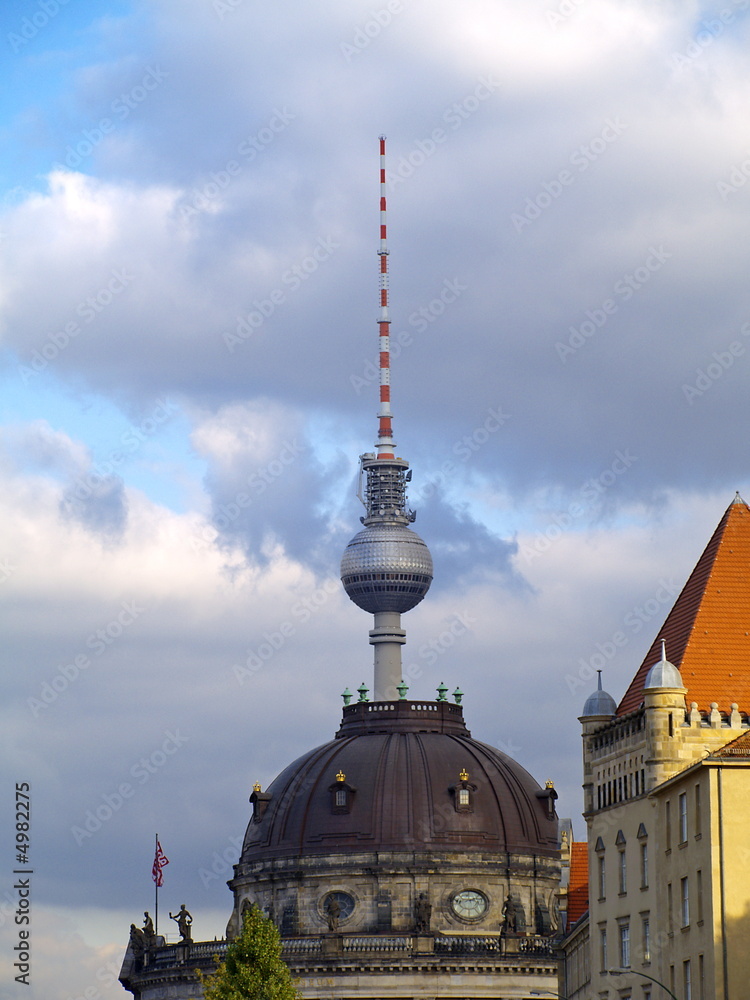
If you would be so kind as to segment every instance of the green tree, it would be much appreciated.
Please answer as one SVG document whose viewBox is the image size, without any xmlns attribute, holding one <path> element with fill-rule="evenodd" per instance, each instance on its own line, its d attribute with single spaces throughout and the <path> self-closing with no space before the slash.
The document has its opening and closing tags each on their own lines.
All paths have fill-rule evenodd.
<svg viewBox="0 0 750 1000">
<path fill-rule="evenodd" d="M 254 905 L 244 912 L 242 932 L 228 947 L 225 961 L 221 963 L 215 973 L 202 979 L 205 1000 L 300 1000 L 301 996 L 295 986 L 289 970 L 282 960 L 280 935 L 273 922 L 263 916 L 259 909 Z"/>
</svg>

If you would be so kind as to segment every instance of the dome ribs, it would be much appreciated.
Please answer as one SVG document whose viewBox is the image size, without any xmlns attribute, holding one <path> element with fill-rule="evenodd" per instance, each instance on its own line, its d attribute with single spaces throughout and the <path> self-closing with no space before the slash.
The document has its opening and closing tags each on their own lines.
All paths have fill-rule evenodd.
<svg viewBox="0 0 750 1000">
<path fill-rule="evenodd" d="M 523 767 L 496 749 L 470 738 L 457 705 L 445 710 L 445 703 L 395 702 L 344 710 L 344 722 L 335 739 L 298 759 L 271 784 L 272 799 L 261 823 L 249 822 L 242 862 L 329 854 L 348 855 L 364 852 L 422 852 L 539 855 L 556 856 L 557 846 L 556 821 L 548 819 L 538 796 L 539 786 Z M 331 788 L 337 773 L 343 773 L 353 790 L 350 811 L 336 813 L 332 807 Z M 472 790 L 471 809 L 457 809 L 454 794 L 465 770 Z"/>
</svg>

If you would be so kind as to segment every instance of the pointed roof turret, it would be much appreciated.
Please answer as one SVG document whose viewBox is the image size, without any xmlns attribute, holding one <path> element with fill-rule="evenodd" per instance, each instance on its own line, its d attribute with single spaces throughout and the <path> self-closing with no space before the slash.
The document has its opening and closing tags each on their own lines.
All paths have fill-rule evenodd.
<svg viewBox="0 0 750 1000">
<path fill-rule="evenodd" d="M 668 645 L 671 663 L 681 677 L 681 686 L 687 688 L 686 702 L 695 702 L 702 713 L 708 712 L 712 702 L 717 702 L 721 711 L 728 712 L 732 702 L 738 703 L 741 711 L 750 712 L 750 672 L 747 668 L 750 658 L 750 509 L 738 492 L 724 515 L 639 668 L 617 710 L 620 715 L 636 710 L 641 704 L 648 675 L 660 655 L 662 641 Z"/>
</svg>

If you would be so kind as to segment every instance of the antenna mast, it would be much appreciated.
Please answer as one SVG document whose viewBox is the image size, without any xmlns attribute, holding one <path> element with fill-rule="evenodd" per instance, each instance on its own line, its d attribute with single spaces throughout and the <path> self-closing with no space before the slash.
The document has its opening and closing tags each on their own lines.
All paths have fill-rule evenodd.
<svg viewBox="0 0 750 1000">
<path fill-rule="evenodd" d="M 380 259 L 380 301 L 379 340 L 380 404 L 377 448 L 379 458 L 394 458 L 395 443 L 392 436 L 392 419 L 390 385 L 390 333 L 388 267 L 387 229 L 386 180 L 386 137 L 382 134 L 379 138 L 380 146 L 380 248 L 378 252 Z"/>
</svg>

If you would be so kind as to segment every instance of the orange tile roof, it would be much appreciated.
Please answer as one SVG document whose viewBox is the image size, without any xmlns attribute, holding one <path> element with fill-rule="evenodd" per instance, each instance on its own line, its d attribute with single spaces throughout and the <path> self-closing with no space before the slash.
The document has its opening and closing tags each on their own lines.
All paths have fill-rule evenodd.
<svg viewBox="0 0 750 1000">
<path fill-rule="evenodd" d="M 738 757 L 750 757 L 750 733 L 743 733 L 723 746 L 713 751 L 709 756 L 713 758 L 723 758 L 732 759 Z"/>
<path fill-rule="evenodd" d="M 650 667 L 661 658 L 661 639 L 665 640 L 667 659 L 680 670 L 683 682 L 688 691 L 686 698 L 688 707 L 695 701 L 700 712 L 708 712 L 712 702 L 717 702 L 720 712 L 728 713 L 735 701 L 741 712 L 750 713 L 750 508 L 738 495 L 725 513 L 631 683 L 618 708 L 619 715 L 635 710 L 642 704 L 645 679 Z"/>
<path fill-rule="evenodd" d="M 572 842 L 571 847 L 569 884 L 567 898 L 567 924 L 568 930 L 588 909 L 588 847 L 587 842 Z"/>
</svg>

